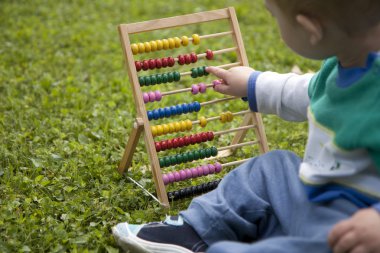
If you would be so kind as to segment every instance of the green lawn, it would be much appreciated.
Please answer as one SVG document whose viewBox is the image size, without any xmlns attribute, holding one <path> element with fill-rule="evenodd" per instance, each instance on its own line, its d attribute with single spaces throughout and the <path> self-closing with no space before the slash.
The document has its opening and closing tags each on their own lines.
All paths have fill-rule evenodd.
<svg viewBox="0 0 380 253">
<path fill-rule="evenodd" d="M 139 223 L 161 219 L 167 212 L 138 188 L 117 173 L 116 168 L 121 158 L 135 114 L 134 103 L 123 62 L 124 61 L 117 30 L 117 24 L 135 22 L 232 6 L 236 9 L 250 64 L 256 69 L 288 72 L 297 64 L 303 71 L 316 70 L 320 63 L 305 60 L 293 54 L 281 41 L 274 21 L 264 8 L 261 0 L 228 1 L 196 0 L 137 1 L 133 0 L 65 1 L 42 0 L 26 1 L 1 0 L 0 5 L 0 238 L 0 252 L 118 252 L 109 229 L 117 223 L 124 221 Z M 306 124 L 287 123 L 274 116 L 265 116 L 264 120 L 271 149 L 290 149 L 302 155 L 305 142 Z M 153 186 L 144 145 L 140 143 L 137 149 L 131 175 L 153 192 Z M 168 213 L 173 214 L 190 203 L 186 200 L 174 203 Z M 207 28 L 199 33 L 208 33 Z"/>
</svg>

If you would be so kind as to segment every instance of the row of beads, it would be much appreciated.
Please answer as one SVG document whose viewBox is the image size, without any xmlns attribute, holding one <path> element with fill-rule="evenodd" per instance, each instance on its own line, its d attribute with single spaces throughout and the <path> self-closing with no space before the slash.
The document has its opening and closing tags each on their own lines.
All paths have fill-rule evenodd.
<svg viewBox="0 0 380 253">
<path fill-rule="evenodd" d="M 219 118 L 221 122 L 222 123 L 231 122 L 233 119 L 233 115 L 230 111 L 226 111 L 228 112 L 222 113 L 220 114 L 220 118 Z"/>
<path fill-rule="evenodd" d="M 189 43 L 189 39 L 187 36 L 183 36 L 180 38 L 176 37 L 174 38 L 170 38 L 161 40 L 149 41 L 151 42 L 137 43 L 131 44 L 131 48 L 132 52 L 134 55 L 143 53 L 147 53 L 161 50 L 165 50 L 169 49 L 178 48 L 182 45 L 183 46 L 187 46 Z M 198 45 L 200 42 L 200 38 L 198 34 L 193 34 L 192 37 L 192 41 L 194 45 Z"/>
<path fill-rule="evenodd" d="M 196 102 L 189 103 L 187 104 L 185 103 L 174 106 L 166 107 L 147 111 L 147 115 L 149 120 L 156 120 L 162 118 L 168 118 L 174 115 L 179 115 L 194 112 L 199 112 L 201 108 L 201 106 L 199 102 L 195 101 Z"/>
<path fill-rule="evenodd" d="M 221 172 L 222 168 L 221 164 L 219 163 L 214 163 L 216 164 L 211 164 L 199 166 L 194 168 L 186 169 L 178 171 L 172 172 L 167 173 L 162 175 L 163 181 L 165 185 L 175 182 L 183 181 L 188 179 L 195 178 L 203 176 L 207 176 L 208 174 L 212 174 Z"/>
<path fill-rule="evenodd" d="M 169 200 L 176 200 L 197 195 L 208 192 L 217 188 L 218 184 L 220 183 L 221 179 L 214 181 L 212 181 L 195 186 L 187 187 L 182 189 L 169 192 L 167 194 Z"/>
<path fill-rule="evenodd" d="M 200 92 L 201 93 L 205 93 L 207 88 L 206 84 L 202 83 L 198 83 L 200 84 L 194 84 L 191 86 L 191 90 L 192 94 L 196 95 L 197 94 Z"/>
<path fill-rule="evenodd" d="M 147 71 L 145 70 L 159 69 L 162 67 L 162 68 L 171 67 L 175 65 L 175 59 L 172 57 L 163 57 L 165 58 L 157 59 L 152 59 L 140 61 L 135 61 L 135 66 L 137 71 L 141 71 L 142 70 Z"/>
<path fill-rule="evenodd" d="M 152 126 L 151 125 L 151 129 L 153 137 L 162 135 L 170 133 L 173 133 L 181 131 L 188 131 L 192 129 L 192 121 L 190 120 L 186 120 L 184 121 L 176 122 L 172 122 L 167 124 Z"/>
<path fill-rule="evenodd" d="M 200 66 L 202 67 L 192 68 L 191 71 L 191 77 L 194 78 L 200 77 L 202 76 L 206 76 L 210 74 L 205 70 L 206 68 L 206 66 Z"/>
<path fill-rule="evenodd" d="M 157 74 L 146 76 L 141 76 L 137 79 L 139 79 L 140 86 L 147 86 L 152 85 L 177 81 L 179 81 L 181 77 L 179 72 L 177 71 L 173 72 L 170 72 L 161 74 Z"/>
<path fill-rule="evenodd" d="M 199 143 L 210 141 L 214 139 L 214 133 L 210 131 L 209 132 L 205 132 L 194 134 L 188 136 L 178 137 L 172 139 L 164 140 L 157 142 L 155 142 L 155 147 L 157 152 L 163 151 L 169 149 L 177 148 L 178 147 L 182 147 Z"/>
<path fill-rule="evenodd" d="M 213 146 L 212 147 L 190 151 L 180 154 L 172 155 L 159 158 L 159 163 L 161 168 L 170 166 L 183 163 L 190 162 L 196 160 L 207 158 L 212 156 L 216 156 L 218 153 L 217 147 Z"/>
</svg>

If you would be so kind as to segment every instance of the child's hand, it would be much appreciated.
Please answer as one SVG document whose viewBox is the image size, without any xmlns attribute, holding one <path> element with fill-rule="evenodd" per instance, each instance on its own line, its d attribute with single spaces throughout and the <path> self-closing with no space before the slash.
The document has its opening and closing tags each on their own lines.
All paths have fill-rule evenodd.
<svg viewBox="0 0 380 253">
<path fill-rule="evenodd" d="M 215 90 L 218 92 L 229 95 L 239 97 L 247 97 L 247 90 L 248 80 L 250 75 L 254 70 L 248 67 L 234 67 L 228 70 L 225 70 L 221 68 L 213 67 L 207 67 L 206 70 L 209 73 L 213 74 L 222 80 L 222 84 L 215 86 Z"/>
<path fill-rule="evenodd" d="M 328 237 L 328 242 L 334 253 L 380 253 L 380 216 L 379 212 L 372 208 L 366 208 L 368 209 L 363 209 L 357 212 L 350 218 L 340 222 L 333 227 Z"/>
</svg>

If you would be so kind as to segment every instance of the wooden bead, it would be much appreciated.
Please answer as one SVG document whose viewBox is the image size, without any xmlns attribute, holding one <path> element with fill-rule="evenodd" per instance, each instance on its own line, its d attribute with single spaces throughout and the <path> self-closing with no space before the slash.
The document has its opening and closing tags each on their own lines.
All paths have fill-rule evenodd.
<svg viewBox="0 0 380 253">
<path fill-rule="evenodd" d="M 169 67 L 173 67 L 175 63 L 175 61 L 173 57 L 168 57 L 168 65 Z"/>
<path fill-rule="evenodd" d="M 152 134 L 153 136 L 157 136 L 158 130 L 157 132 L 157 127 L 156 126 L 152 126 L 151 129 Z"/>
<path fill-rule="evenodd" d="M 162 63 L 161 59 L 155 59 L 155 64 L 157 69 L 160 69 L 162 67 Z"/>
<path fill-rule="evenodd" d="M 193 41 L 192 41 L 194 45 L 198 45 L 200 42 L 200 38 L 198 34 L 193 34 L 192 37 Z"/>
<path fill-rule="evenodd" d="M 136 72 L 137 70 L 138 72 L 141 71 L 142 67 L 142 65 L 140 61 L 135 61 Z"/>
<path fill-rule="evenodd" d="M 177 81 L 175 82 L 180 81 L 181 76 L 180 73 L 181 72 L 176 71 L 174 72 L 173 73 L 174 81 Z"/>
<path fill-rule="evenodd" d="M 176 122 L 174 123 L 175 127 L 175 131 L 178 132 L 181 130 L 181 124 L 178 122 Z"/>
<path fill-rule="evenodd" d="M 164 124 L 163 127 L 163 134 L 168 134 L 169 132 L 169 126 L 166 124 Z"/>
<path fill-rule="evenodd" d="M 166 141 L 162 141 L 161 144 L 161 146 L 162 150 L 166 150 L 167 148 L 167 142 Z"/>
<path fill-rule="evenodd" d="M 157 50 L 157 42 L 155 41 L 150 41 L 151 51 L 153 52 Z"/>
<path fill-rule="evenodd" d="M 193 78 L 197 78 L 198 77 L 198 73 L 197 68 L 192 68 L 191 71 L 191 77 Z"/>
<path fill-rule="evenodd" d="M 225 123 L 226 121 L 226 114 L 225 113 L 221 113 L 219 118 L 221 122 L 221 123 Z"/>
<path fill-rule="evenodd" d="M 157 127 L 157 135 L 159 136 L 163 134 L 163 127 L 164 126 L 160 125 L 155 126 Z"/>
<path fill-rule="evenodd" d="M 178 37 L 176 37 L 174 38 L 175 48 L 179 48 L 181 45 L 181 39 Z"/>
<path fill-rule="evenodd" d="M 163 45 L 163 49 L 165 50 L 169 49 L 169 41 L 167 39 L 163 39 L 162 41 Z"/>
<path fill-rule="evenodd" d="M 149 42 L 144 42 L 145 52 L 147 53 L 151 52 L 151 46 Z"/>
<path fill-rule="evenodd" d="M 202 127 L 205 127 L 207 124 L 207 119 L 203 116 L 202 115 L 199 119 L 201 128 Z"/>
<path fill-rule="evenodd" d="M 178 64 L 180 65 L 184 65 L 185 63 L 185 56 L 183 55 L 178 55 Z"/>
<path fill-rule="evenodd" d="M 209 142 L 210 141 L 214 139 L 214 133 L 210 131 L 211 132 L 207 132 L 208 138 Z"/>
<path fill-rule="evenodd" d="M 161 59 L 162 67 L 164 67 L 164 68 L 168 66 L 168 59 L 165 57 Z"/>
<path fill-rule="evenodd" d="M 145 51 L 145 47 L 143 43 L 138 43 L 138 53 L 144 53 Z"/>
<path fill-rule="evenodd" d="M 206 51 L 206 59 L 208 60 L 212 60 L 214 55 L 212 50 L 208 49 Z"/>
<path fill-rule="evenodd" d="M 157 46 L 157 50 L 162 50 L 163 48 L 163 44 L 162 40 L 156 40 Z"/>
<path fill-rule="evenodd" d="M 137 43 L 136 45 L 135 43 L 131 45 L 131 49 L 134 56 L 135 55 L 139 53 L 139 49 Z"/>
<path fill-rule="evenodd" d="M 182 36 L 181 39 L 181 43 L 183 46 L 187 46 L 189 43 L 189 38 L 186 36 Z"/>
<path fill-rule="evenodd" d="M 169 38 L 168 40 L 169 44 L 169 49 L 171 49 L 175 48 L 175 40 L 173 38 Z"/>
<path fill-rule="evenodd" d="M 169 133 L 174 133 L 175 131 L 175 127 L 174 122 L 173 124 L 172 122 L 168 124 L 169 128 Z"/>
<path fill-rule="evenodd" d="M 181 132 L 186 131 L 187 127 L 187 125 L 185 121 L 182 121 L 180 122 L 181 126 Z"/>
<path fill-rule="evenodd" d="M 173 148 L 173 144 L 172 140 L 168 139 L 170 140 L 167 140 L 167 149 L 172 149 Z"/>
<path fill-rule="evenodd" d="M 143 60 L 142 65 L 142 69 L 145 71 L 149 69 L 149 61 L 147 60 Z"/>
<path fill-rule="evenodd" d="M 188 54 L 187 54 L 184 56 L 185 62 L 187 65 L 191 63 L 192 63 L 191 56 Z"/>
<path fill-rule="evenodd" d="M 192 128 L 192 121 L 188 119 L 185 121 L 186 125 L 186 130 L 191 130 Z"/>
<path fill-rule="evenodd" d="M 193 63 L 197 62 L 198 58 L 197 54 L 193 52 L 190 54 L 191 62 L 192 63 Z"/>
</svg>

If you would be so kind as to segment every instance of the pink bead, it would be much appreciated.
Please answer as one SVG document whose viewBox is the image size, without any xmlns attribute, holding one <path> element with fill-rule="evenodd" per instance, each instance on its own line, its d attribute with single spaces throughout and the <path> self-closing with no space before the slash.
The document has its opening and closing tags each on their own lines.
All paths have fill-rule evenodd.
<svg viewBox="0 0 380 253">
<path fill-rule="evenodd" d="M 192 173 L 190 169 L 185 169 L 187 179 L 188 179 L 193 177 Z"/>
<path fill-rule="evenodd" d="M 213 84 L 213 88 L 217 87 L 216 86 L 221 84 L 222 82 L 219 80 L 215 80 L 211 83 Z"/>
<path fill-rule="evenodd" d="M 143 97 L 144 103 L 148 103 L 149 101 L 149 97 L 148 93 L 143 93 Z"/>
<path fill-rule="evenodd" d="M 202 165 L 203 173 L 203 175 L 207 175 L 211 172 L 210 171 L 207 165 Z"/>
<path fill-rule="evenodd" d="M 214 165 L 210 164 L 208 164 L 208 169 L 209 167 L 210 174 L 214 174 L 216 169 Z"/>
<path fill-rule="evenodd" d="M 220 163 L 216 163 L 214 164 L 215 168 L 215 172 L 218 173 L 222 170 L 222 167 Z"/>
<path fill-rule="evenodd" d="M 207 88 L 205 84 L 204 83 L 200 83 L 198 84 L 199 90 L 201 93 L 205 93 Z"/>
<path fill-rule="evenodd" d="M 182 181 L 187 179 L 187 175 L 185 171 L 184 170 L 180 170 L 179 174 L 180 172 L 180 180 Z"/>
<path fill-rule="evenodd" d="M 191 171 L 193 179 L 194 178 L 198 177 L 198 172 L 197 168 L 192 168 L 190 169 Z"/>
<path fill-rule="evenodd" d="M 174 174 L 175 182 L 181 181 L 180 180 L 180 173 L 176 171 L 172 174 Z"/>
<path fill-rule="evenodd" d="M 149 97 L 149 101 L 152 102 L 154 102 L 156 99 L 155 93 L 151 91 L 149 92 L 148 93 Z"/>
<path fill-rule="evenodd" d="M 162 97 L 161 92 L 157 90 L 156 89 L 155 94 L 156 101 L 160 101 Z"/>
<path fill-rule="evenodd" d="M 194 84 L 193 84 L 191 88 L 192 88 L 191 91 L 193 95 L 198 94 L 199 90 L 199 89 L 198 85 Z"/>
<path fill-rule="evenodd" d="M 162 175 L 162 176 L 164 184 L 165 185 L 169 184 L 170 181 L 168 176 L 165 174 Z"/>
<path fill-rule="evenodd" d="M 166 174 L 169 180 L 169 183 L 173 183 L 175 180 L 175 178 L 172 172 L 170 172 Z"/>
<path fill-rule="evenodd" d="M 200 165 L 199 167 L 197 167 L 198 172 L 198 176 L 202 176 L 203 174 L 203 169 Z"/>
</svg>

